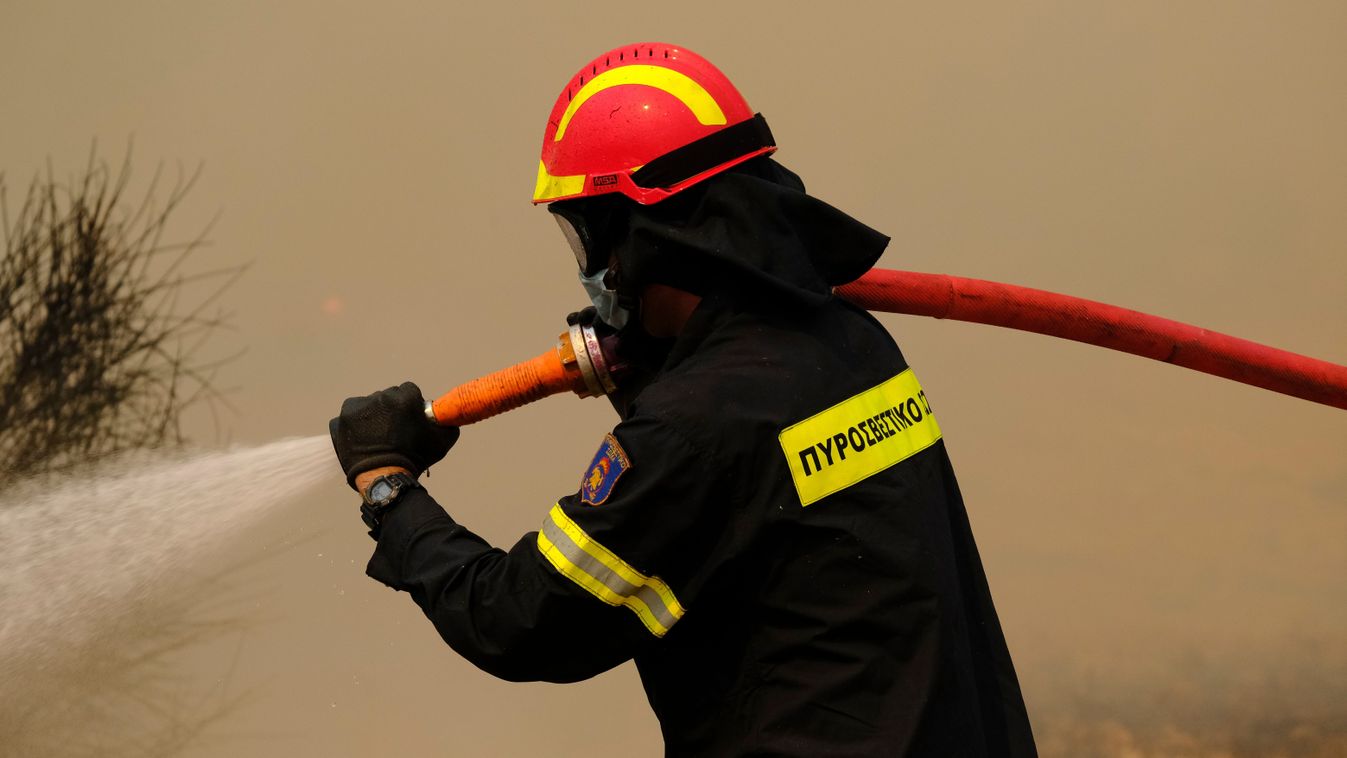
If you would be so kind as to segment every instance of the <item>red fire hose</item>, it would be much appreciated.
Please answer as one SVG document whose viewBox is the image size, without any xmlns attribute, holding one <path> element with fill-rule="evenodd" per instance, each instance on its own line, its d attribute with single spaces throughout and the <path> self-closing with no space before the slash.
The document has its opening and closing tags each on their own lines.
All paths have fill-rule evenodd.
<svg viewBox="0 0 1347 758">
<path fill-rule="evenodd" d="M 1347 367 L 1319 360 L 1175 321 L 1085 299 L 1018 286 L 945 275 L 874 269 L 852 283 L 837 288 L 838 294 L 869 310 L 929 316 L 1012 328 L 1088 343 L 1169 363 L 1347 410 Z"/>
<path fill-rule="evenodd" d="M 868 310 L 952 319 L 1012 328 L 1088 343 L 1169 363 L 1347 410 L 1347 367 L 1303 356 L 1191 325 L 1093 301 L 1024 287 L 945 275 L 875 269 L 836 290 L 837 294 Z M 583 397 L 602 393 L 608 384 L 608 361 L 594 336 L 573 327 L 556 348 L 531 360 L 472 381 L 427 404 L 427 416 L 441 424 L 468 424 L 570 388 Z"/>
</svg>

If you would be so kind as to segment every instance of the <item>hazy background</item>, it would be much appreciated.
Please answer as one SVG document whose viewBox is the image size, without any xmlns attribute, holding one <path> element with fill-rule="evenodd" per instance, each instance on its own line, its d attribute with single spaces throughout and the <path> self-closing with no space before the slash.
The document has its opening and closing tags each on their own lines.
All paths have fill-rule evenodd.
<svg viewBox="0 0 1347 758">
<path fill-rule="evenodd" d="M 774 126 L 781 161 L 803 175 L 811 191 L 895 238 L 880 265 L 1007 281 L 1104 300 L 1347 364 L 1347 2 L 1035 2 L 949 7 L 916 2 L 553 4 L 182 2 L 0 2 L 0 163 L 14 196 L 49 158 L 59 176 L 82 167 L 93 139 L 115 163 L 133 135 L 140 180 L 160 161 L 206 170 L 176 223 L 186 240 L 219 211 L 209 258 L 253 267 L 225 298 L 238 330 L 217 339 L 219 353 L 248 348 L 223 377 L 237 412 L 192 421 L 197 440 L 252 443 L 322 432 L 342 399 L 412 378 L 430 393 L 545 349 L 584 297 L 556 225 L 529 202 L 545 118 L 560 87 L 589 58 L 620 43 L 654 39 L 684 45 L 715 61 Z M 1105 350 L 987 327 L 884 316 L 935 401 L 1045 754 L 1185 755 L 1332 754 L 1347 743 L 1347 413 Z M 630 666 L 578 686 L 514 685 L 492 680 L 452 654 L 409 600 L 362 576 L 371 546 L 334 461 L 331 486 L 237 538 L 234 554 L 201 570 L 267 554 L 234 579 L 229 611 L 251 623 L 174 659 L 184 705 L 247 695 L 190 755 L 657 755 L 659 732 Z M 536 527 L 557 496 L 570 491 L 614 417 L 604 402 L 557 398 L 468 430 L 428 484 L 456 517 L 502 547 Z"/>
</svg>

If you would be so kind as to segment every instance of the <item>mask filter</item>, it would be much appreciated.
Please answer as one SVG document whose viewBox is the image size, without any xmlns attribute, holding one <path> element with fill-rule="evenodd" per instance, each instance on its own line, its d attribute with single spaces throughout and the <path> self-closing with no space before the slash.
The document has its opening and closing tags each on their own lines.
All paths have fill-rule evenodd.
<svg viewBox="0 0 1347 758">
<path fill-rule="evenodd" d="M 615 329 L 621 329 L 626 326 L 630 314 L 630 310 L 620 304 L 618 292 L 607 287 L 604 281 L 609 269 L 605 268 L 590 276 L 586 276 L 582 270 L 579 274 L 579 279 L 596 310 L 598 316 L 602 321 Z"/>
</svg>

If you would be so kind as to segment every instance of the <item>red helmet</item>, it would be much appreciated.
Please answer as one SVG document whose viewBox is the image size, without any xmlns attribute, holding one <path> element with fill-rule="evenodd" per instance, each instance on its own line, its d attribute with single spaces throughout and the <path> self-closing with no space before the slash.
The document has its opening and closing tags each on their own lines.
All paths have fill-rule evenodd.
<svg viewBox="0 0 1347 758">
<path fill-rule="evenodd" d="M 777 148 L 761 114 L 755 114 L 727 77 L 705 59 L 685 49 L 658 43 L 641 43 L 617 48 L 594 59 L 575 75 L 557 99 L 545 129 L 534 204 L 618 192 L 641 204 L 653 204 L 752 157 L 771 153 Z"/>
</svg>

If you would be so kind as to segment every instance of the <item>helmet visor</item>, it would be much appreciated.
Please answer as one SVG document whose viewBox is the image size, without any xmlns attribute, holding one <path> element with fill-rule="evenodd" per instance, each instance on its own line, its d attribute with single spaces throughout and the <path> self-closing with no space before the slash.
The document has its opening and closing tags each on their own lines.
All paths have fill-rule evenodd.
<svg viewBox="0 0 1347 758">
<path fill-rule="evenodd" d="M 575 256 L 579 269 L 587 275 L 591 273 L 588 269 L 588 256 L 581 232 L 575 221 L 559 213 L 554 213 L 553 216 Z"/>
<path fill-rule="evenodd" d="M 611 242 L 615 231 L 615 224 L 619 221 L 620 197 L 608 197 L 554 202 L 547 207 L 555 218 L 574 254 L 579 268 L 584 275 L 591 276 L 607 266 Z"/>
</svg>

